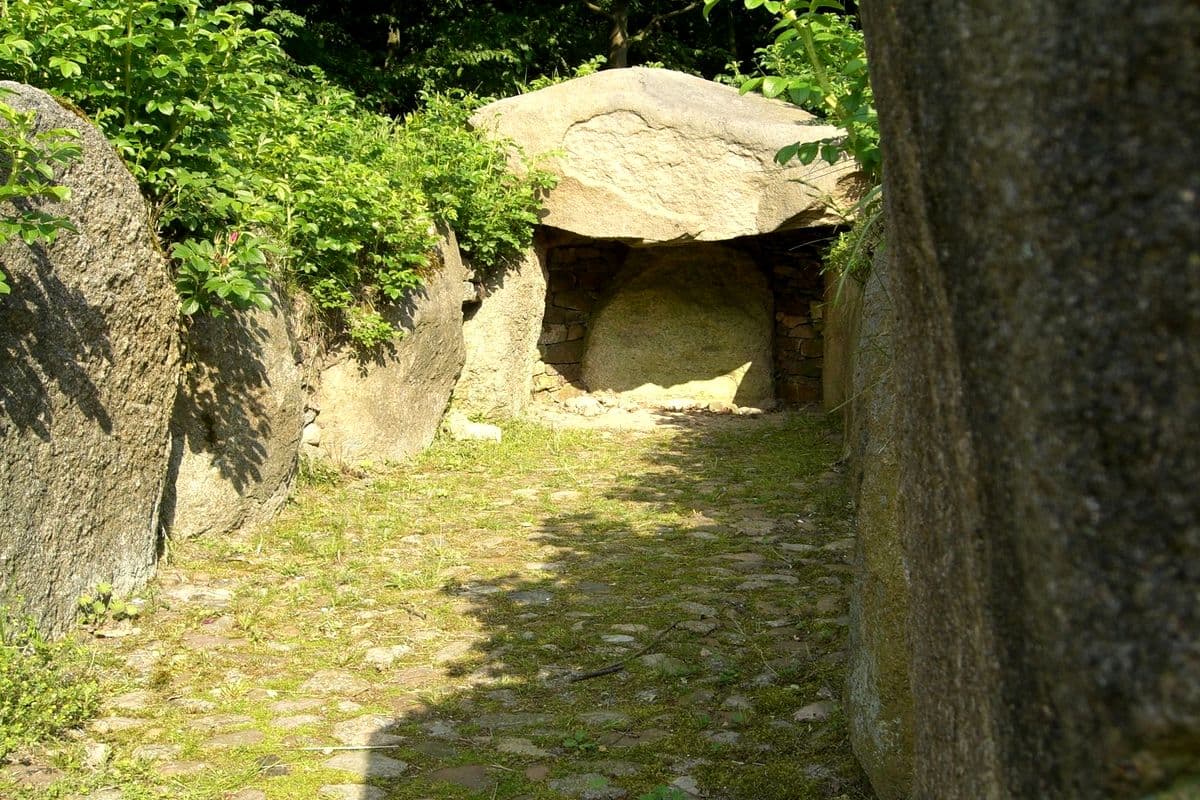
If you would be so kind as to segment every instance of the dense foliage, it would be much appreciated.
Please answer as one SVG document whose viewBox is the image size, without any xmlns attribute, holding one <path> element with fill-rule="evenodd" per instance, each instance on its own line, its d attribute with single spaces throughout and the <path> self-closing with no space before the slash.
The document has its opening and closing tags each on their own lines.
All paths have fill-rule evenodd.
<svg viewBox="0 0 1200 800">
<path fill-rule="evenodd" d="M 76 131 L 64 129 L 37 132 L 34 127 L 34 113 L 20 112 L 2 101 L 7 90 L 0 90 L 0 202 L 12 211 L 0 217 L 0 246 L 15 238 L 30 244 L 39 241 L 52 241 L 64 230 L 75 231 L 73 224 L 65 217 L 35 206 L 37 201 L 64 202 L 70 198 L 69 189 L 56 183 L 56 172 L 80 156 Z M 5 273 L 0 268 L 0 296 L 11 292 Z"/>
<path fill-rule="evenodd" d="M 185 313 L 268 305 L 268 278 L 274 274 L 309 291 L 317 306 L 361 345 L 373 345 L 392 336 L 376 306 L 397 299 L 419 282 L 435 239 L 434 222 L 444 222 L 460 229 L 462 245 L 482 269 L 502 263 L 527 243 L 545 175 L 534 170 L 523 180 L 508 174 L 504 149 L 466 131 L 470 100 L 428 97 L 426 107 L 402 123 L 364 109 L 353 94 L 328 82 L 320 71 L 300 69 L 282 52 L 279 35 L 258 23 L 251 3 L 235 2 L 209 7 L 195 0 L 14 0 L 0 6 L 0 73 L 65 96 L 89 113 L 119 150 L 142 187 L 178 263 L 178 284 Z M 265 20 L 279 27 L 300 24 L 294 16 L 278 13 Z"/>
<path fill-rule="evenodd" d="M 14 616 L 0 606 L 0 759 L 22 745 L 47 738 L 86 720 L 96 712 L 98 704 L 98 689 L 88 660 L 78 646 L 69 641 L 51 643 L 39 634 L 32 621 Z"/>
<path fill-rule="evenodd" d="M 864 37 L 853 16 L 847 14 L 843 4 L 834 0 L 742 0 L 747 9 L 761 8 L 775 16 L 774 41 L 757 51 L 757 66 L 762 75 L 742 77 L 741 90 L 745 92 L 757 90 L 767 97 L 788 99 L 845 130 L 845 136 L 820 142 L 790 145 L 783 148 L 776 158 L 783 164 L 795 157 L 803 163 L 810 163 L 820 156 L 831 164 L 844 154 L 850 155 L 875 183 L 879 181 L 880 161 L 878 120 L 868 73 Z M 704 11 L 708 15 L 722 0 L 706 0 Z"/>
<path fill-rule="evenodd" d="M 362 0 L 353 4 L 327 0 L 266 0 L 261 7 L 289 12 L 287 19 L 267 14 L 263 19 L 283 33 L 285 49 L 300 63 L 319 66 L 336 82 L 349 88 L 375 108 L 396 112 L 410 110 L 420 93 L 459 89 L 483 95 L 507 96 L 542 78 L 569 74 L 579 65 L 601 56 L 613 67 L 623 58 L 630 64 L 654 63 L 708 77 L 752 57 L 753 49 L 766 37 L 770 21 L 731 3 L 706 21 L 693 0 L 497 0 Z"/>
</svg>

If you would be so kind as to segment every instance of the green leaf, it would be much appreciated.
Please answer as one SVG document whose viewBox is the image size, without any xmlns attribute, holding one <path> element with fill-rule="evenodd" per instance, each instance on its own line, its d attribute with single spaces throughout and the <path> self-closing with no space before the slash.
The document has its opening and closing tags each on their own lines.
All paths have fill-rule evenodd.
<svg viewBox="0 0 1200 800">
<path fill-rule="evenodd" d="M 787 79 L 775 76 L 767 76 L 762 83 L 762 93 L 765 97 L 772 98 L 778 97 L 782 93 L 788 88 L 788 83 Z"/>
</svg>

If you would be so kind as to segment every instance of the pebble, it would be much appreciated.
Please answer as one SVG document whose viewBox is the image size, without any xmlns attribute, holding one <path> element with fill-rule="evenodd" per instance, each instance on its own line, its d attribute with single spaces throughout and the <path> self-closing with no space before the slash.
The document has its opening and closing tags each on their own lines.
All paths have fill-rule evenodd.
<svg viewBox="0 0 1200 800">
<path fill-rule="evenodd" d="M 391 646 L 382 646 L 369 648 L 364 655 L 364 663 L 368 666 L 372 666 L 381 671 L 391 667 L 397 659 L 412 652 L 412 648 L 406 645 L 400 644 Z"/>
<path fill-rule="evenodd" d="M 800 722 L 813 721 L 821 721 L 827 719 L 836 708 L 836 704 L 831 701 L 826 700 L 809 704 L 796 711 L 792 716 L 793 720 Z"/>
</svg>

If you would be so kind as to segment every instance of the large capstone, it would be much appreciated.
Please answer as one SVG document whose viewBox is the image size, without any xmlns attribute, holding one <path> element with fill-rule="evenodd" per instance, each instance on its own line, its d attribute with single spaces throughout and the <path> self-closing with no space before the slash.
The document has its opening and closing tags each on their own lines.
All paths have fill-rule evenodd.
<svg viewBox="0 0 1200 800">
<path fill-rule="evenodd" d="M 1200 4 L 1182 0 L 976 3 L 957 0 L 863 1 L 863 10 L 881 122 L 896 337 L 900 527 L 912 587 L 910 620 L 915 730 L 915 796 L 947 799 L 1195 797 L 1200 769 L 1200 346 L 1200 80 L 1200 27 Z"/>
<path fill-rule="evenodd" d="M 288 496 L 296 470 L 305 401 L 305 374 L 295 332 L 296 319 L 291 300 L 276 291 L 271 309 L 228 313 L 220 317 L 197 317 L 186 332 L 187 369 L 172 415 L 172 463 L 163 521 L 172 536 L 190 537 L 209 533 L 222 533 L 271 518 Z"/>
<path fill-rule="evenodd" d="M 346 346 L 329 353 L 321 370 L 315 422 L 320 437 L 312 440 L 312 454 L 350 466 L 362 462 L 399 461 L 427 447 L 434 438 L 463 365 L 464 355 L 462 304 L 466 274 L 454 233 L 446 230 L 439 241 L 437 264 L 421 285 L 385 314 L 403 333 L 397 340 L 371 353 L 360 353 Z"/>
<path fill-rule="evenodd" d="M 13 290 L 0 303 L 0 593 L 22 602 L 48 630 L 60 631 L 73 620 L 78 596 L 103 581 L 120 593 L 132 591 L 153 574 L 168 447 L 168 421 L 179 377 L 177 321 L 178 299 L 136 183 L 99 131 L 43 92 L 6 81 L 4 101 L 22 111 L 35 111 L 37 131 L 67 127 L 80 133 L 83 159 L 68 168 L 60 181 L 72 190 L 70 202 L 43 209 L 68 216 L 80 232 L 63 234 L 52 244 L 10 241 L 0 249 L 0 261 Z M 0 203 L 0 215 L 13 212 Z"/>
<path fill-rule="evenodd" d="M 792 228 L 843 222 L 857 184 L 851 163 L 778 166 L 774 159 L 780 148 L 798 142 L 811 142 L 843 135 L 839 129 L 824 124 L 795 106 L 754 95 L 740 95 L 736 89 L 664 69 L 633 68 L 608 70 L 493 103 L 479 110 L 472 120 L 482 130 L 515 141 L 528 156 L 547 155 L 543 165 L 559 175 L 559 183 L 547 196 L 541 223 L 589 237 L 641 242 L 716 241 Z"/>
<path fill-rule="evenodd" d="M 631 251 L 608 299 L 593 317 L 583 356 L 583 380 L 592 391 L 609 391 L 644 401 L 684 398 L 757 406 L 773 400 L 772 361 L 773 302 L 767 280 L 753 260 L 735 249 L 717 245 L 694 245 L 689 247 L 653 248 Z"/>
</svg>

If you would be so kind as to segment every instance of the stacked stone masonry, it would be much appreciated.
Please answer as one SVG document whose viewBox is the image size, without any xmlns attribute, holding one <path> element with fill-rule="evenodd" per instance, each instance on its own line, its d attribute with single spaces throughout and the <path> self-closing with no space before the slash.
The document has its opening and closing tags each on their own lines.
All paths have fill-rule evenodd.
<svg viewBox="0 0 1200 800">
<path fill-rule="evenodd" d="M 832 233 L 828 227 L 739 239 L 729 243 L 750 254 L 768 276 L 775 302 L 774 349 L 775 384 L 778 402 L 790 405 L 820 403 L 822 396 L 823 339 L 822 335 L 824 289 L 820 256 Z M 592 316 L 614 288 L 613 280 L 623 267 L 629 247 L 623 244 L 562 235 L 549 246 L 547 257 L 548 282 L 545 314 L 538 344 L 540 362 L 535 366 L 534 391 L 558 400 L 589 391 L 582 379 L 582 363 Z"/>
<path fill-rule="evenodd" d="M 588 242 L 556 246 L 549 250 L 547 258 L 548 280 L 545 316 L 538 344 L 540 363 L 535 367 L 534 388 L 536 393 L 548 393 L 556 399 L 564 399 L 587 390 L 582 381 L 582 363 L 587 334 L 592 315 L 624 261 L 627 249 L 626 245 L 604 242 Z"/>
</svg>

